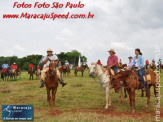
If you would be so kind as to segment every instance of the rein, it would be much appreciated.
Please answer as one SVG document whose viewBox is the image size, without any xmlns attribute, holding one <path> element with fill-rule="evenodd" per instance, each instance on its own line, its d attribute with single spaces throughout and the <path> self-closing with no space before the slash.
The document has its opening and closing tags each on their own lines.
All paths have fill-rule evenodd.
<svg viewBox="0 0 163 122">
<path fill-rule="evenodd" d="M 110 83 L 109 81 L 105 83 L 105 81 L 108 75 L 107 74 L 103 82 L 104 83 L 99 82 L 94 78 L 97 78 L 93 75 L 94 80 L 100 84 L 101 86 L 105 84 Z M 99 78 L 104 74 L 107 69 L 102 73 L 97 77 Z M 96 73 L 97 66 L 96 64 L 95 71 Z"/>
</svg>

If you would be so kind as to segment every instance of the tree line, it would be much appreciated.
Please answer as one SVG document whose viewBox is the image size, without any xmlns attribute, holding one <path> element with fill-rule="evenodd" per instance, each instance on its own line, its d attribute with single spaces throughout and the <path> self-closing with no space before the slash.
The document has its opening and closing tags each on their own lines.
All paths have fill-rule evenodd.
<svg viewBox="0 0 163 122">
<path fill-rule="evenodd" d="M 42 64 L 39 64 L 40 61 L 43 56 L 44 55 L 30 55 L 20 58 L 16 57 L 18 56 L 11 56 L 7 57 L 1 56 L 0 59 L 0 69 L 2 69 L 2 67 L 1 67 L 6 60 L 9 65 L 10 65 L 14 63 L 15 62 L 21 70 L 28 70 L 28 67 L 31 62 L 35 65 L 35 68 L 38 64 L 41 68 L 42 66 Z M 79 55 L 81 58 L 81 63 L 85 64 L 87 62 L 87 58 L 86 57 L 81 55 L 81 53 L 76 50 L 72 50 L 71 52 L 62 52 L 58 54 L 55 55 L 57 55 L 59 59 L 62 63 L 63 65 L 65 62 L 65 60 L 68 60 L 70 64 L 73 64 L 73 66 L 77 66 L 78 65 Z"/>
</svg>

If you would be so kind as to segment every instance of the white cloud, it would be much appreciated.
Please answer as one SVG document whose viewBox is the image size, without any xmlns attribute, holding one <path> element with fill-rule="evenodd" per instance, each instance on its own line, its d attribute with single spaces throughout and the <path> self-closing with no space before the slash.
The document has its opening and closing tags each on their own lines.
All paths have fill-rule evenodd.
<svg viewBox="0 0 163 122">
<path fill-rule="evenodd" d="M 17 44 L 13 45 L 14 49 L 18 51 L 25 51 L 25 49 L 21 46 Z"/>
<path fill-rule="evenodd" d="M 150 60 L 156 57 L 148 53 L 153 50 L 155 45 L 160 45 L 160 49 L 163 50 L 163 20 L 163 13 L 162 0 L 148 0 L 144 1 L 140 0 L 83 0 L 82 3 L 85 3 L 85 7 L 82 9 L 71 9 L 70 13 L 71 12 L 76 13 L 86 13 L 90 11 L 95 14 L 95 18 L 93 20 L 87 19 L 72 19 L 66 20 L 56 19 L 55 21 L 49 20 L 44 21 L 40 20 L 13 20 L 15 19 L 9 20 L 0 18 L 1 23 L 0 24 L 0 56 L 16 55 L 20 57 L 28 55 L 37 53 L 45 55 L 46 53 L 46 49 L 50 47 L 54 50 L 55 53 L 58 53 L 62 51 L 70 51 L 76 49 L 88 58 L 89 63 L 96 60 L 101 59 L 105 65 L 108 55 L 107 50 L 114 47 L 120 59 L 121 58 L 124 63 L 128 61 L 128 56 L 134 56 L 134 48 L 141 48 L 144 57 Z M 9 13 L 21 13 L 23 10 L 24 12 L 37 13 L 54 12 L 61 13 L 69 11 L 70 9 L 15 9 L 12 8 L 13 1 L 7 0 L 4 1 L 0 1 L 1 9 L 0 14 Z M 37 0 L 28 0 L 27 4 L 28 3 L 33 3 Z M 77 3 L 78 1 L 68 0 L 73 3 Z M 48 3 L 55 2 L 52 0 L 48 0 Z M 65 2 L 65 0 L 57 0 L 60 2 Z M 163 57 L 162 52 L 161 55 Z"/>
</svg>

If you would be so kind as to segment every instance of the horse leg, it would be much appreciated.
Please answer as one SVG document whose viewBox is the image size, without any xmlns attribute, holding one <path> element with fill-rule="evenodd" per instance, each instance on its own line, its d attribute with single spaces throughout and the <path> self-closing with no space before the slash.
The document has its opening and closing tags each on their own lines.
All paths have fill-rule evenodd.
<svg viewBox="0 0 163 122">
<path fill-rule="evenodd" d="M 126 89 L 124 87 L 124 91 L 125 95 L 124 98 L 128 98 L 127 97 Z"/>
<path fill-rule="evenodd" d="M 120 98 L 119 102 L 122 103 L 123 99 L 122 100 L 123 96 L 123 86 L 121 86 L 120 91 Z"/>
<path fill-rule="evenodd" d="M 150 89 L 151 85 L 147 85 L 147 90 L 146 88 L 147 92 L 147 103 L 146 107 L 148 107 L 150 103 L 150 95 L 151 97 Z"/>
<path fill-rule="evenodd" d="M 51 109 L 51 100 L 50 102 L 51 98 L 50 93 L 50 89 L 47 88 L 47 100 L 49 103 L 49 109 Z"/>
<path fill-rule="evenodd" d="M 135 113 L 136 106 L 135 103 L 135 91 L 133 87 L 131 90 L 131 94 L 132 106 L 132 113 Z"/>
<path fill-rule="evenodd" d="M 57 88 L 53 89 L 52 90 L 52 96 L 53 106 L 53 110 L 55 110 L 55 97 L 57 90 Z"/>
<path fill-rule="evenodd" d="M 132 108 L 132 104 L 131 97 L 131 92 L 128 88 L 127 90 L 128 94 L 130 103 L 130 107 Z"/>
<path fill-rule="evenodd" d="M 111 101 L 109 95 L 109 87 L 110 86 L 106 87 L 106 105 L 105 109 L 108 109 L 109 106 L 111 106 Z"/>
</svg>

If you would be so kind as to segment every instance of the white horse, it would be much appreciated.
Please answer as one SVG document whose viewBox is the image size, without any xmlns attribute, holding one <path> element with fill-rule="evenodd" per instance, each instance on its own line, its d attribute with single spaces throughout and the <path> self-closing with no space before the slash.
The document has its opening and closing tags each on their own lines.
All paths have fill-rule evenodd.
<svg viewBox="0 0 163 122">
<path fill-rule="evenodd" d="M 99 82 L 104 90 L 106 94 L 106 104 L 105 109 L 109 109 L 107 108 L 110 107 L 112 103 L 111 104 L 111 99 L 109 94 L 109 90 L 112 88 L 113 88 L 110 81 L 110 75 L 108 75 L 108 70 L 104 68 L 96 63 L 91 63 L 90 71 L 89 76 L 91 77 L 95 77 L 94 74 L 97 74 L 97 76 L 100 82 Z M 122 102 L 122 98 L 123 94 L 122 93 L 123 89 L 121 87 L 120 91 L 121 90 L 120 102 Z M 111 72 L 112 74 L 112 71 Z"/>
</svg>

